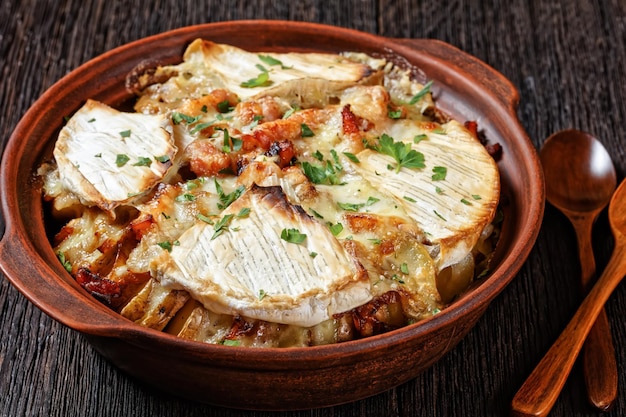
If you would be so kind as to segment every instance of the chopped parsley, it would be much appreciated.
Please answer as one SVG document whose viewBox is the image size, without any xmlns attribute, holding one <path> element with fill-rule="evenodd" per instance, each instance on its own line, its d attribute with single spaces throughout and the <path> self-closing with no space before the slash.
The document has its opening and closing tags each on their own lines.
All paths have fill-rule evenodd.
<svg viewBox="0 0 626 417">
<path fill-rule="evenodd" d="M 399 141 L 396 142 L 392 137 L 384 133 L 379 140 L 379 144 L 372 149 L 392 157 L 395 159 L 396 163 L 395 171 L 399 172 L 402 167 L 409 168 L 423 168 L 425 167 L 423 154 L 412 149 L 410 144 Z"/>
<path fill-rule="evenodd" d="M 475 200 L 480 200 L 483 198 L 479 195 L 473 194 L 472 197 Z"/>
<path fill-rule="evenodd" d="M 357 156 L 352 153 L 348 152 L 343 152 L 344 155 L 351 161 L 355 163 L 359 163 L 360 161 L 357 157 Z"/>
<path fill-rule="evenodd" d="M 72 266 L 70 262 L 68 261 L 63 252 L 59 251 L 58 253 L 57 251 L 57 256 L 60 262 L 64 268 L 68 273 L 72 273 Z"/>
<path fill-rule="evenodd" d="M 131 134 L 131 130 L 127 130 L 119 132 L 120 136 L 123 138 L 131 137 L 130 136 Z"/>
<path fill-rule="evenodd" d="M 250 79 L 241 83 L 240 86 L 244 88 L 248 88 L 263 87 L 268 86 L 272 84 L 272 82 L 269 78 L 269 73 L 266 71 L 261 71 L 259 75 L 255 78 Z"/>
<path fill-rule="evenodd" d="M 430 93 L 430 89 L 433 83 L 432 79 L 431 81 L 427 82 L 421 90 L 410 99 L 409 104 L 413 105 L 420 101 L 426 94 Z"/>
<path fill-rule="evenodd" d="M 304 173 L 310 181 L 316 184 L 322 184 L 337 185 L 342 184 L 337 174 L 337 170 L 335 166 L 329 161 L 322 165 L 315 165 L 305 161 L 301 165 Z"/>
<path fill-rule="evenodd" d="M 301 125 L 301 135 L 303 138 L 310 137 L 314 136 L 314 133 L 307 124 L 303 123 Z"/>
<path fill-rule="evenodd" d="M 420 135 L 416 135 L 413 139 L 413 142 L 417 144 L 423 140 L 429 139 L 427 138 L 429 137 L 425 134 L 418 134 Z"/>
<path fill-rule="evenodd" d="M 388 117 L 392 119 L 400 119 L 402 116 L 402 109 L 398 109 L 396 110 L 389 108 L 388 111 Z"/>
<path fill-rule="evenodd" d="M 215 223 L 214 227 L 214 231 L 215 231 L 211 239 L 212 240 L 216 238 L 222 234 L 227 230 L 228 230 L 230 224 L 234 216 L 233 214 L 228 214 L 223 217 L 218 221 Z"/>
<path fill-rule="evenodd" d="M 149 157 L 139 157 L 137 162 L 132 165 L 135 166 L 144 166 L 148 167 L 151 165 L 152 161 Z"/>
<path fill-rule="evenodd" d="M 240 345 L 240 340 L 232 339 L 224 339 L 221 344 L 225 346 L 235 346 L 235 347 Z"/>
<path fill-rule="evenodd" d="M 230 112 L 234 109 L 230 104 L 228 100 L 224 100 L 224 101 L 219 102 L 216 107 L 217 107 L 217 110 L 221 113 L 226 113 Z"/>
<path fill-rule="evenodd" d="M 222 150 L 224 153 L 228 153 L 232 151 L 238 151 L 242 148 L 243 142 L 242 140 L 234 137 L 230 136 L 228 129 L 224 128 L 218 128 L 215 130 L 221 130 L 223 133 L 223 143 Z"/>
<path fill-rule="evenodd" d="M 243 218 L 247 217 L 250 213 L 251 209 L 247 207 L 243 207 L 236 216 L 238 218 Z"/>
<path fill-rule="evenodd" d="M 433 210 L 434 214 L 442 220 L 445 221 L 447 221 L 442 215 L 435 210 Z"/>
<path fill-rule="evenodd" d="M 409 273 L 409 271 L 407 263 L 402 263 L 400 267 L 400 269 L 403 274 L 408 275 Z"/>
<path fill-rule="evenodd" d="M 175 125 L 177 125 L 183 122 L 183 121 L 189 125 L 193 124 L 200 120 L 202 116 L 200 115 L 194 117 L 178 112 L 174 112 L 172 115 L 172 120 Z"/>
<path fill-rule="evenodd" d="M 437 166 L 433 167 L 432 172 L 434 173 L 431 177 L 433 181 L 440 181 L 445 180 L 447 173 L 447 168 L 445 167 L 440 166 Z"/>
<path fill-rule="evenodd" d="M 170 157 L 167 155 L 162 155 L 160 156 L 155 156 L 154 159 L 159 162 L 162 163 L 166 163 L 170 161 Z"/>
<path fill-rule="evenodd" d="M 124 166 L 130 159 L 126 154 L 117 154 L 115 163 L 116 163 L 117 166 L 120 167 Z"/>
<path fill-rule="evenodd" d="M 258 299 L 259 301 L 263 299 L 268 294 L 264 291 L 266 290 L 261 289 L 259 290 Z"/>
<path fill-rule="evenodd" d="M 297 244 L 301 243 L 306 239 L 307 235 L 302 233 L 297 229 L 293 228 L 289 229 L 283 229 L 281 232 L 281 239 L 282 239 L 290 243 L 293 243 Z"/>
<path fill-rule="evenodd" d="M 190 202 L 195 201 L 196 197 L 192 194 L 188 193 L 183 193 L 185 194 L 178 195 L 175 199 L 176 202 Z"/>
<path fill-rule="evenodd" d="M 360 209 L 365 206 L 365 203 L 345 203 L 337 202 L 337 205 L 342 209 L 346 211 L 349 211 L 356 212 Z"/>
<path fill-rule="evenodd" d="M 462 201 L 460 202 L 466 205 L 472 205 L 472 203 L 466 199 L 464 198 L 463 198 L 459 201 Z"/>
<path fill-rule="evenodd" d="M 343 230 L 343 226 L 341 223 L 337 223 L 333 225 L 332 224 L 329 226 L 331 233 L 335 236 L 339 235 Z"/>
<path fill-rule="evenodd" d="M 226 194 L 221 186 L 215 178 L 215 185 L 218 196 L 220 201 L 217 205 L 218 209 L 222 210 L 226 208 L 241 196 L 245 190 L 245 187 L 242 185 L 236 188 L 232 193 Z"/>
<path fill-rule="evenodd" d="M 213 225 L 214 223 L 208 216 L 204 215 L 201 213 L 197 213 L 196 216 L 196 218 L 208 224 L 209 224 Z"/>
<path fill-rule="evenodd" d="M 158 242 L 157 245 L 171 253 L 172 250 L 172 243 L 169 241 L 164 241 L 162 242 Z"/>
<path fill-rule="evenodd" d="M 282 69 L 288 69 L 292 67 L 287 67 L 279 60 L 269 55 L 258 55 L 258 57 L 261 61 L 267 65 L 272 66 L 281 66 Z"/>
<path fill-rule="evenodd" d="M 410 202 L 414 203 L 418 202 L 416 200 L 409 196 L 403 196 L 403 199 Z"/>
</svg>

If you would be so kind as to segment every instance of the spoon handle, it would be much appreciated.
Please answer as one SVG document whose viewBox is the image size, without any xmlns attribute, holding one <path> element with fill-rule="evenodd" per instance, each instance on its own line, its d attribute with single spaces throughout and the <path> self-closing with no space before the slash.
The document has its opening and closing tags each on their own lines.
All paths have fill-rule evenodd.
<svg viewBox="0 0 626 417">
<path fill-rule="evenodd" d="M 547 416 L 554 404 L 570 372 L 586 338 L 593 324 L 609 297 L 626 273 L 626 241 L 616 241 L 616 245 L 612 256 L 604 272 L 587 296 L 569 323 L 558 338 L 521 387 L 513 399 L 512 404 L 512 416 Z"/>
<path fill-rule="evenodd" d="M 609 321 L 604 307 L 600 312 L 584 343 L 582 358 L 583 373 L 589 402 L 599 410 L 606 411 L 612 407 L 617 395 L 618 376 L 616 360 Z M 593 225 L 596 215 L 577 216 L 570 213 L 570 219 L 576 231 L 581 269 L 581 278 L 582 290 L 586 294 L 592 284 L 596 271 L 596 267 L 591 240 Z"/>
</svg>

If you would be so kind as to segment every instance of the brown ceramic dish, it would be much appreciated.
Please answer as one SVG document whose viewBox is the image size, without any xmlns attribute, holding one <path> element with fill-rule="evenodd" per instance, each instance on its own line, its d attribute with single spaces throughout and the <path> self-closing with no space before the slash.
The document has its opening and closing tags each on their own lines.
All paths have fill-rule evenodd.
<svg viewBox="0 0 626 417">
<path fill-rule="evenodd" d="M 210 24 L 184 28 L 140 40 L 113 50 L 86 63 L 53 85 L 27 112 L 11 136 L 2 160 L 1 183 L 2 207 L 7 226 L 0 245 L 1 266 L 8 279 L 33 303 L 54 319 L 83 334 L 98 352 L 128 374 L 168 392 L 195 400 L 229 407 L 272 410 L 321 407 L 357 400 L 386 390 L 411 379 L 442 357 L 472 328 L 491 302 L 517 274 L 534 244 L 542 219 L 544 203 L 543 177 L 535 150 L 516 117 L 517 91 L 503 76 L 482 62 L 443 42 L 419 39 L 390 39 L 345 29 L 305 23 L 268 21 L 242 21 Z M 419 69 L 418 77 L 434 81 L 433 92 L 439 107 L 459 121 L 476 120 L 488 141 L 502 145 L 502 156 L 498 163 L 501 173 L 505 219 L 491 274 L 475 284 L 471 290 L 441 313 L 425 321 L 382 335 L 336 345 L 288 349 L 255 349 L 202 344 L 141 327 L 116 314 L 87 294 L 72 278 L 58 261 L 46 237 L 40 186 L 33 180 L 36 167 L 48 156 L 64 116 L 72 114 L 90 97 L 118 107 L 130 97 L 124 86 L 125 76 L 141 62 L 147 60 L 151 63 L 178 63 L 188 42 L 199 37 L 252 50 L 277 51 L 358 51 L 390 55 Z"/>
</svg>

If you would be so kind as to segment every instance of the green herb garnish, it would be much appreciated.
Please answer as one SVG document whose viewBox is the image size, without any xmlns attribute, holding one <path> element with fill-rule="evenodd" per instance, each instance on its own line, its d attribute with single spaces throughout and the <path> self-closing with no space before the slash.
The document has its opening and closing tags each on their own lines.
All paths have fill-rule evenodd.
<svg viewBox="0 0 626 417">
<path fill-rule="evenodd" d="M 431 177 L 433 181 L 438 181 L 445 180 L 447 173 L 447 168 L 445 167 L 440 166 L 437 166 L 433 167 L 432 172 L 434 173 Z"/>
<path fill-rule="evenodd" d="M 124 166 L 130 159 L 126 154 L 117 154 L 115 163 L 116 163 L 117 166 L 120 167 Z"/>
<path fill-rule="evenodd" d="M 402 167 L 409 168 L 423 168 L 425 167 L 423 154 L 412 149 L 410 144 L 401 142 L 401 141 L 396 142 L 393 138 L 386 134 L 383 134 L 379 141 L 379 145 L 374 149 L 381 153 L 385 154 L 394 158 L 397 164 L 395 168 L 395 172 L 399 172 Z"/>
<path fill-rule="evenodd" d="M 282 239 L 290 243 L 293 243 L 297 244 L 301 243 L 306 239 L 307 235 L 302 233 L 297 229 L 293 228 L 289 229 L 283 229 L 281 232 L 281 239 Z"/>
<path fill-rule="evenodd" d="M 263 71 L 255 78 L 253 78 L 241 83 L 240 86 L 244 88 L 248 88 L 263 87 L 268 86 L 272 84 L 272 82 L 269 78 L 269 74 L 267 71 Z"/>
<path fill-rule="evenodd" d="M 431 81 L 427 82 L 424 86 L 418 93 L 413 96 L 409 102 L 410 106 L 415 104 L 423 98 L 426 94 L 430 93 L 430 89 L 433 83 L 432 79 Z"/>
<path fill-rule="evenodd" d="M 148 167 L 151 165 L 152 161 L 150 158 L 146 157 L 139 157 L 137 162 L 132 165 L 135 166 L 144 166 Z"/>
</svg>

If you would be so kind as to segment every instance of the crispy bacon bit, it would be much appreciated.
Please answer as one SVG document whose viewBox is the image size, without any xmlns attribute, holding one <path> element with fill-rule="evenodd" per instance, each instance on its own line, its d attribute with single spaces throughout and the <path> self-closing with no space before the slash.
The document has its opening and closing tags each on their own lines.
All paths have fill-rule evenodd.
<svg viewBox="0 0 626 417">
<path fill-rule="evenodd" d="M 149 214 L 144 217 L 140 217 L 132 221 L 130 225 L 131 229 L 133 232 L 136 240 L 140 241 L 143 237 L 149 230 L 151 226 L 155 223 L 153 216 Z"/>
<path fill-rule="evenodd" d="M 279 163 L 278 165 L 282 168 L 292 165 L 296 159 L 294 146 L 292 142 L 288 140 L 283 140 L 285 141 L 275 142 L 271 144 L 265 155 L 270 156 L 279 156 Z"/>
<path fill-rule="evenodd" d="M 231 168 L 231 159 L 229 155 L 219 150 L 211 143 L 207 140 L 196 140 L 187 147 L 186 151 L 189 155 L 190 170 L 198 176 L 217 176 L 222 172 Z"/>
<path fill-rule="evenodd" d="M 234 318 L 229 332 L 225 339 L 232 340 L 236 339 L 241 336 L 250 333 L 254 327 L 254 323 L 249 322 L 240 316 L 235 316 Z"/>
<path fill-rule="evenodd" d="M 115 282 L 102 277 L 86 268 L 79 268 L 75 278 L 80 285 L 93 296 L 103 302 L 110 305 L 113 299 L 121 296 L 121 288 L 119 284 Z"/>
<path fill-rule="evenodd" d="M 501 158 L 502 154 L 502 148 L 500 144 L 498 143 L 494 143 L 496 144 L 489 144 L 485 145 L 485 147 L 488 153 L 497 161 Z"/>
<path fill-rule="evenodd" d="M 361 337 L 365 337 L 386 332 L 401 327 L 406 324 L 406 318 L 402 309 L 402 296 L 396 291 L 388 291 L 382 295 L 363 305 L 352 310 L 352 314 L 355 328 Z"/>
<path fill-rule="evenodd" d="M 345 213 L 345 218 L 347 222 L 349 229 L 355 233 L 359 233 L 365 231 L 375 231 L 380 222 L 375 216 L 365 213 Z"/>
<path fill-rule="evenodd" d="M 345 134 L 351 134 L 360 132 L 358 117 L 352 112 L 349 104 L 344 106 L 341 113 L 342 114 L 343 132 Z"/>
<path fill-rule="evenodd" d="M 469 132 L 477 139 L 479 139 L 478 134 L 478 129 L 477 122 L 475 121 L 466 121 L 464 124 L 464 125 Z"/>
<path fill-rule="evenodd" d="M 378 249 L 381 254 L 384 255 L 388 255 L 394 252 L 395 250 L 395 245 L 394 240 L 390 239 L 385 239 L 378 245 Z"/>
</svg>

